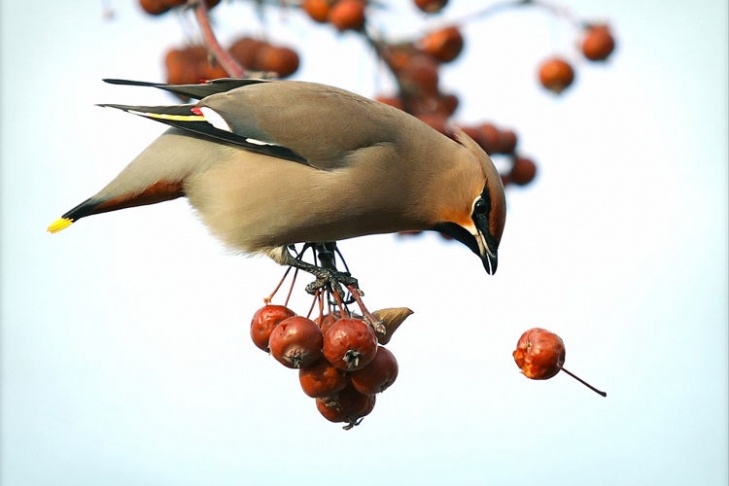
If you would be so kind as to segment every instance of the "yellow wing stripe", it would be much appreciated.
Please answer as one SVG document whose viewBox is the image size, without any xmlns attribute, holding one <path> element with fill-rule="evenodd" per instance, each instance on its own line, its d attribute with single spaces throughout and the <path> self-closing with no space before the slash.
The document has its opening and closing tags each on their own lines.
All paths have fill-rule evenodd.
<svg viewBox="0 0 729 486">
<path fill-rule="evenodd" d="M 160 114 L 144 112 L 134 112 L 143 116 L 152 118 L 157 119 L 175 121 L 189 122 L 206 121 L 205 116 L 195 115 L 180 115 Z"/>
</svg>

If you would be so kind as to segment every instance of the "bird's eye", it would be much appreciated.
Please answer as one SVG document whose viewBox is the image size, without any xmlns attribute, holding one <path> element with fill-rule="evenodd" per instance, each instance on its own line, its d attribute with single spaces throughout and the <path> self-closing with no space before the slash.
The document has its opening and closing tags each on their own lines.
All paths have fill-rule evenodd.
<svg viewBox="0 0 729 486">
<path fill-rule="evenodd" d="M 475 201 L 473 209 L 473 214 L 476 215 L 485 215 L 488 209 L 488 206 L 486 202 L 483 198 L 480 198 Z"/>
</svg>

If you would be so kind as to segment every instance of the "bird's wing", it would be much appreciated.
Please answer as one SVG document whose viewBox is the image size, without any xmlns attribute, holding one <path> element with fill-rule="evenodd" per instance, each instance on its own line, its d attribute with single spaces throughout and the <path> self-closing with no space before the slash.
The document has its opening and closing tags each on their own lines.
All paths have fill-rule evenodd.
<svg viewBox="0 0 729 486">
<path fill-rule="evenodd" d="M 417 120 L 401 111 L 378 102 L 330 86 L 297 81 L 222 79 L 198 85 L 171 85 L 119 80 L 106 80 L 114 84 L 120 84 L 153 87 L 188 96 L 203 98 L 196 104 L 148 107 L 111 104 L 101 104 L 171 125 L 211 140 L 237 145 L 253 151 L 309 165 L 324 170 L 340 168 L 352 163 L 361 150 L 393 144 L 412 134 Z"/>
<path fill-rule="evenodd" d="M 247 86 L 206 97 L 197 106 L 208 108 L 221 117 L 234 133 L 245 133 L 257 140 L 274 145 L 286 147 L 305 159 L 309 164 L 322 169 L 337 169 L 353 162 L 360 151 L 380 146 L 397 144 L 405 138 L 413 134 L 414 128 L 421 122 L 401 111 L 373 100 L 329 86 L 299 81 L 271 81 Z"/>
<path fill-rule="evenodd" d="M 210 140 L 236 145 L 252 151 L 296 162 L 307 164 L 307 160 L 286 147 L 269 143 L 252 138 L 244 133 L 237 133 L 231 130 L 223 120 L 203 108 L 193 104 L 162 106 L 138 106 L 111 104 L 101 104 L 97 106 L 120 109 L 125 112 L 148 118 L 179 128 Z"/>
<path fill-rule="evenodd" d="M 198 84 L 191 84 L 177 85 L 130 80 L 106 78 L 103 81 L 109 84 L 144 87 L 152 87 L 173 93 L 182 96 L 198 100 L 217 93 L 226 92 L 233 89 L 254 84 L 267 82 L 266 80 L 260 79 L 248 79 L 226 78 L 217 79 Z"/>
</svg>

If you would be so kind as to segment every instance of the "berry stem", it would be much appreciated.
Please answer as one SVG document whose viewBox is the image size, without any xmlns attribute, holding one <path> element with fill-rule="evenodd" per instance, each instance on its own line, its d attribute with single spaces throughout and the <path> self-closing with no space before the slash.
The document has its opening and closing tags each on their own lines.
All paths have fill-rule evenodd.
<svg viewBox="0 0 729 486">
<path fill-rule="evenodd" d="M 376 318 L 369 312 L 361 298 L 362 292 L 361 290 L 350 285 L 347 288 L 358 305 L 363 315 L 364 320 L 372 327 L 376 334 L 383 337 L 387 335 L 387 330 L 381 321 Z"/>
<path fill-rule="evenodd" d="M 317 290 L 314 295 L 314 298 L 306 316 L 308 318 L 310 318 L 316 304 L 321 301 L 321 290 Z M 321 308 L 321 303 L 320 306 Z M 321 316 L 321 311 L 320 314 Z"/>
<path fill-rule="evenodd" d="M 264 298 L 264 303 L 266 304 L 270 304 L 270 303 L 283 284 L 292 267 L 289 266 L 284 273 L 283 277 L 281 279 L 272 292 L 268 297 Z"/>
<path fill-rule="evenodd" d="M 294 271 L 294 272 L 290 288 L 289 289 L 284 305 L 288 306 L 293 290 L 298 274 L 299 270 L 297 267 Z"/>
<path fill-rule="evenodd" d="M 578 381 L 596 393 L 602 396 L 602 397 L 606 397 L 607 393 L 603 391 L 599 390 L 580 378 L 574 374 L 563 367 L 561 369 L 570 376 Z"/>
<path fill-rule="evenodd" d="M 338 292 L 334 291 L 328 292 L 328 294 L 334 297 L 337 306 L 342 317 L 347 316 L 348 318 L 350 314 L 349 312 L 344 305 L 342 301 L 341 297 Z"/>
<path fill-rule="evenodd" d="M 241 65 L 220 45 L 211 27 L 206 0 L 188 0 L 187 4 L 194 12 L 202 34 L 205 43 L 215 59 L 231 77 L 238 78 L 245 78 L 245 71 Z"/>
</svg>

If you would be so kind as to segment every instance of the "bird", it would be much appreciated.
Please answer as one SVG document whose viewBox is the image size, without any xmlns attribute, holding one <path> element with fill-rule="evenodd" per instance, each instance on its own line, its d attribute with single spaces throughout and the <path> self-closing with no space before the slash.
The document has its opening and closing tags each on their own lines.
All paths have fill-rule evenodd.
<svg viewBox="0 0 729 486">
<path fill-rule="evenodd" d="M 223 78 L 196 84 L 179 85 L 105 78 L 106 83 L 161 89 L 196 102 L 162 106 L 99 104 L 169 125 L 168 129 L 148 146 L 103 189 L 65 213 L 47 228 L 53 234 L 88 216 L 185 197 L 209 231 L 227 247 L 244 254 L 265 254 L 279 264 L 300 268 L 315 275 L 321 287 L 328 282 L 357 284 L 348 272 L 340 272 L 307 263 L 290 252 L 299 242 L 322 249 L 344 239 L 368 235 L 424 230 L 436 230 L 455 238 L 479 257 L 488 275 L 497 272 L 498 250 L 507 214 L 502 179 L 487 153 L 463 131 L 453 126 L 453 138 L 442 134 L 411 115 L 383 103 L 335 87 L 311 82 L 288 80 Z"/>
</svg>

